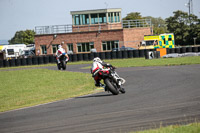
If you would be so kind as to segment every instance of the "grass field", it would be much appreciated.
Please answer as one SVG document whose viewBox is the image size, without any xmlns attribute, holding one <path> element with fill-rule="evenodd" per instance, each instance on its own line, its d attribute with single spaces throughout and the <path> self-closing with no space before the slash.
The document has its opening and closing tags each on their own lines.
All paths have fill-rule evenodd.
<svg viewBox="0 0 200 133">
<path fill-rule="evenodd" d="M 31 106 L 43 103 L 46 103 L 54 101 L 68 98 L 87 94 L 92 93 L 94 92 L 93 88 L 95 88 L 94 86 L 94 82 L 90 74 L 71 72 L 56 71 L 44 69 L 28 69 L 28 70 L 6 71 L 0 71 L 0 112 L 25 107 Z"/>
<path fill-rule="evenodd" d="M 147 130 L 145 131 L 131 132 L 132 133 L 200 133 L 200 123 L 191 123 L 193 124 L 183 125 L 173 125 L 166 127 L 162 127 L 158 129 Z"/>
</svg>

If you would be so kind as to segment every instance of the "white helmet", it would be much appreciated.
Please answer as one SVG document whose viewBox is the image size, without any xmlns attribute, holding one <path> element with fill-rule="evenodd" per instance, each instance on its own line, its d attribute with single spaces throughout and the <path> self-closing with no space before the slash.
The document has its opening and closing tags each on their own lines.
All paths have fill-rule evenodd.
<svg viewBox="0 0 200 133">
<path fill-rule="evenodd" d="M 58 49 L 62 48 L 62 46 L 60 45 L 58 45 Z"/>
<path fill-rule="evenodd" d="M 98 57 L 97 57 L 93 59 L 93 62 L 97 62 L 102 63 L 102 60 Z"/>
</svg>

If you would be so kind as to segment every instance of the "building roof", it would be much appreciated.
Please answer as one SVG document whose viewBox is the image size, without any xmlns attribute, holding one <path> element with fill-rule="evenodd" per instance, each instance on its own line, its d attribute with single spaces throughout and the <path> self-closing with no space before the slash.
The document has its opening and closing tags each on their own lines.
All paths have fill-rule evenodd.
<svg viewBox="0 0 200 133">
<path fill-rule="evenodd" d="M 72 15 L 85 14 L 92 14 L 99 13 L 112 12 L 121 12 L 121 8 L 109 8 L 107 9 L 101 9 L 89 10 L 75 11 L 71 11 L 70 14 Z"/>
</svg>

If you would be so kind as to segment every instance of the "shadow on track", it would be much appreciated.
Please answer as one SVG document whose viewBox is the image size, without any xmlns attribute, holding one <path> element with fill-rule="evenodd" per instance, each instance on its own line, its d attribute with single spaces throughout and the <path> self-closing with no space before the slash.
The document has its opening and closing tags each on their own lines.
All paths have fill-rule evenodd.
<svg viewBox="0 0 200 133">
<path fill-rule="evenodd" d="M 89 95 L 85 96 L 75 97 L 76 98 L 85 98 L 98 97 L 102 97 L 111 96 L 115 96 L 112 94 L 101 94 L 99 95 L 95 94 L 93 95 Z"/>
</svg>

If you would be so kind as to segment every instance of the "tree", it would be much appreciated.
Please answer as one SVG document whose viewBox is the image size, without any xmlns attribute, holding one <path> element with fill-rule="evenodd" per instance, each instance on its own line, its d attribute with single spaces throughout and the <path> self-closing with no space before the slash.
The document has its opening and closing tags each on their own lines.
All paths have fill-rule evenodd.
<svg viewBox="0 0 200 133">
<path fill-rule="evenodd" d="M 153 30 L 154 34 L 159 35 L 159 34 L 168 33 L 168 32 L 165 20 L 160 17 L 156 18 L 149 16 L 144 18 L 148 19 L 152 19 L 151 20 L 153 26 Z"/>
<path fill-rule="evenodd" d="M 164 21 L 161 17 L 157 18 L 151 17 L 152 16 L 142 17 L 142 15 L 138 12 L 133 12 L 129 13 L 125 18 L 122 19 L 125 20 L 129 20 L 144 19 L 151 19 L 151 24 L 152 22 L 154 34 L 160 34 L 169 32 L 167 30 L 167 29 L 166 25 L 165 20 Z M 130 24 L 135 25 L 137 24 L 133 22 Z"/>
<path fill-rule="evenodd" d="M 9 44 L 34 44 L 34 38 L 35 32 L 32 30 L 27 30 L 23 31 L 17 31 L 14 36 L 10 41 L 9 39 Z"/>
<path fill-rule="evenodd" d="M 195 15 L 191 14 L 190 13 L 190 17 L 187 12 L 184 12 L 179 10 L 172 13 L 175 15 L 168 18 L 166 18 L 167 27 L 169 31 L 170 32 L 174 33 L 175 37 L 175 40 L 176 44 L 183 45 L 189 45 L 193 44 L 193 38 L 196 37 L 198 42 L 200 39 L 200 20 Z"/>
<path fill-rule="evenodd" d="M 131 20 L 142 19 L 143 18 L 140 14 L 139 12 L 132 12 L 128 14 L 127 15 L 124 19 L 123 17 L 123 20 Z"/>
</svg>

